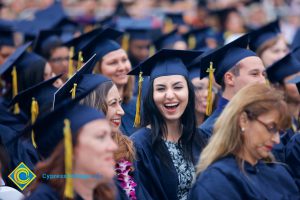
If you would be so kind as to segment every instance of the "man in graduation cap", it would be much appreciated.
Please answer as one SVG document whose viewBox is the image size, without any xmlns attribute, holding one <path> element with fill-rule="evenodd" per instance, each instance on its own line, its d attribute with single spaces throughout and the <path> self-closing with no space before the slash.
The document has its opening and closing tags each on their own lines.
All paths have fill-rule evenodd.
<svg viewBox="0 0 300 200">
<path fill-rule="evenodd" d="M 226 105 L 235 94 L 242 88 L 249 84 L 258 82 L 261 83 L 265 83 L 264 71 L 264 67 L 262 62 L 260 58 L 253 52 L 247 49 L 248 41 L 248 35 L 244 35 L 236 40 L 220 48 L 208 53 L 204 54 L 198 58 L 193 61 L 192 65 L 200 65 L 201 69 L 200 78 L 206 77 L 208 74 L 209 78 L 209 85 L 213 86 L 212 85 L 213 77 L 214 75 L 215 80 L 221 87 L 222 91 L 222 95 L 219 100 L 216 110 L 212 114 L 200 127 L 203 132 L 209 136 L 211 136 L 213 132 L 214 123 L 219 116 Z M 206 115 L 210 115 L 212 103 L 208 94 L 207 111 Z M 211 88 L 209 92 L 211 92 Z"/>
</svg>

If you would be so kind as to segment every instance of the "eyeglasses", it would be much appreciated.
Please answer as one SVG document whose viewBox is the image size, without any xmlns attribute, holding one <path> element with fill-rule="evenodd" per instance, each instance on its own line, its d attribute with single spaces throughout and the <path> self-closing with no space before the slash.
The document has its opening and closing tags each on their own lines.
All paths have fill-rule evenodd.
<svg viewBox="0 0 300 200">
<path fill-rule="evenodd" d="M 276 134 L 279 133 L 280 129 L 279 131 L 276 126 L 272 127 L 273 128 L 270 127 L 266 124 L 260 120 L 256 118 L 255 121 L 259 122 L 259 123 L 265 127 L 268 132 L 272 134 Z"/>
<path fill-rule="evenodd" d="M 68 57 L 59 57 L 55 58 L 51 58 L 50 61 L 51 62 L 56 63 L 60 63 L 64 61 L 69 61 L 70 58 Z"/>
</svg>

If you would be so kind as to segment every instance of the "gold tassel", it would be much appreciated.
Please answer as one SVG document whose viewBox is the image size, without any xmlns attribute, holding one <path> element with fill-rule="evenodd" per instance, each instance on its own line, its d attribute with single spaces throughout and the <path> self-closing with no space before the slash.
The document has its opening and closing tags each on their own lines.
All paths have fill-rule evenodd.
<svg viewBox="0 0 300 200">
<path fill-rule="evenodd" d="M 73 45 L 70 49 L 69 54 L 69 64 L 68 71 L 68 75 L 69 79 L 74 73 L 73 60 L 74 59 L 72 59 L 74 55 L 74 49 Z"/>
<path fill-rule="evenodd" d="M 172 20 L 169 18 L 165 19 L 165 21 L 164 32 L 167 33 L 171 32 L 174 28 L 174 26 Z"/>
<path fill-rule="evenodd" d="M 82 67 L 83 63 L 83 58 L 82 51 L 79 51 L 78 56 L 78 63 L 77 70 L 78 70 Z"/>
<path fill-rule="evenodd" d="M 125 34 L 122 39 L 122 49 L 123 49 L 127 52 L 128 52 L 129 46 L 129 34 Z"/>
<path fill-rule="evenodd" d="M 209 78 L 208 93 L 207 100 L 206 115 L 209 116 L 211 115 L 212 111 L 213 102 L 212 101 L 212 94 L 213 78 L 213 74 L 215 70 L 213 67 L 213 62 L 210 62 L 210 66 L 207 70 L 206 72 L 210 73 L 209 74 Z"/>
<path fill-rule="evenodd" d="M 36 98 L 32 98 L 31 109 L 31 124 L 34 124 L 36 120 L 39 113 L 39 109 L 38 102 L 34 99 Z M 35 149 L 36 147 L 37 149 L 36 141 L 35 143 L 35 138 L 34 131 L 32 131 L 31 135 L 32 143 Z"/>
<path fill-rule="evenodd" d="M 155 53 L 155 46 L 153 45 L 151 45 L 149 49 L 149 57 L 153 56 Z"/>
<path fill-rule="evenodd" d="M 18 93 L 18 89 L 17 78 L 17 74 L 16 67 L 14 66 L 11 74 L 12 76 L 12 82 L 13 86 L 12 90 L 13 94 L 13 99 Z M 14 110 L 13 113 L 15 114 L 19 114 L 20 112 L 19 104 L 17 102 L 14 106 Z"/>
<path fill-rule="evenodd" d="M 74 99 L 75 99 L 76 95 L 76 93 L 77 83 L 75 83 L 74 82 L 73 87 L 70 92 L 71 92 L 71 98 Z"/>
<path fill-rule="evenodd" d="M 134 127 L 139 127 L 141 123 L 140 110 L 141 112 L 141 102 L 142 90 L 142 86 L 143 78 L 142 76 L 143 72 L 140 72 L 139 74 L 138 89 L 138 93 L 136 105 L 136 111 L 134 123 Z"/>
<path fill-rule="evenodd" d="M 196 45 L 196 37 L 194 35 L 190 35 L 188 39 L 188 46 L 190 50 L 191 50 L 195 49 Z"/>
<path fill-rule="evenodd" d="M 74 197 L 73 188 L 73 184 L 72 177 L 69 176 L 72 174 L 72 167 L 73 155 L 72 136 L 70 124 L 70 120 L 66 119 L 64 121 L 64 131 L 63 129 L 64 135 L 64 143 L 65 153 L 64 158 L 65 156 L 65 175 L 67 176 L 66 181 L 65 189 L 64 192 L 64 196 L 67 198 L 73 199 Z"/>
</svg>

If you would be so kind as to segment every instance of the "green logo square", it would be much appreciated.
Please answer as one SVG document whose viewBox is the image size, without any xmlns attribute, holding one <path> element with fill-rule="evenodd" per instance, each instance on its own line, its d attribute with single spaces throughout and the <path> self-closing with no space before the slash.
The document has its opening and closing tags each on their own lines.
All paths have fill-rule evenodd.
<svg viewBox="0 0 300 200">
<path fill-rule="evenodd" d="M 36 176 L 22 161 L 11 173 L 8 177 L 22 190 L 24 190 L 36 177 Z"/>
</svg>

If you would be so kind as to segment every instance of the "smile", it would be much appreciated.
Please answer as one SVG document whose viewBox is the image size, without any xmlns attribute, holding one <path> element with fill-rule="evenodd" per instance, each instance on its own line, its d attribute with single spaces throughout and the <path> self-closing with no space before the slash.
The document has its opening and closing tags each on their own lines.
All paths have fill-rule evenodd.
<svg viewBox="0 0 300 200">
<path fill-rule="evenodd" d="M 176 109 L 179 105 L 179 103 L 166 103 L 168 104 L 164 104 L 164 107 L 169 111 L 175 111 Z"/>
</svg>

